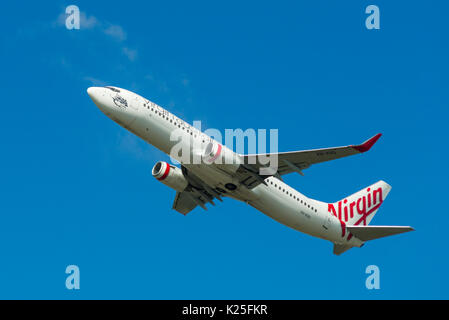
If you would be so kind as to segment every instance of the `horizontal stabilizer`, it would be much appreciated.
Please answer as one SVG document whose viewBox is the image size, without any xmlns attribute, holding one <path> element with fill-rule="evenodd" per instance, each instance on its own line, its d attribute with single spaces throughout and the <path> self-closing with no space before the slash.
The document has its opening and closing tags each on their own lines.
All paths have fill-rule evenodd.
<svg viewBox="0 0 449 320">
<path fill-rule="evenodd" d="M 408 226 L 357 226 L 353 225 L 351 226 L 347 226 L 347 230 L 356 237 L 362 241 L 372 240 L 384 237 L 411 231 L 415 231 L 412 227 Z"/>
</svg>

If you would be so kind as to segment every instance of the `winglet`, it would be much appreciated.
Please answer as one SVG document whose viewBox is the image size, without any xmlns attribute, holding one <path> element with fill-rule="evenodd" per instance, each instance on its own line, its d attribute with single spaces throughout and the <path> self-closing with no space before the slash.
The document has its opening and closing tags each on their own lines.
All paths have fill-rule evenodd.
<svg viewBox="0 0 449 320">
<path fill-rule="evenodd" d="M 351 147 L 362 153 L 367 152 L 377 141 L 382 135 L 383 134 L 379 133 L 377 134 L 363 143 L 359 145 L 352 145 Z"/>
</svg>

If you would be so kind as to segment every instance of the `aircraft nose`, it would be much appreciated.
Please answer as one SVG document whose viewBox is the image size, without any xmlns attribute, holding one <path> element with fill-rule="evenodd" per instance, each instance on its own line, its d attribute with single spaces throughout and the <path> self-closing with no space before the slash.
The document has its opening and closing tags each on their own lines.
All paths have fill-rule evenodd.
<svg viewBox="0 0 449 320">
<path fill-rule="evenodd" d="M 99 93 L 99 89 L 101 88 L 95 87 L 89 87 L 87 90 L 87 92 L 91 99 L 94 100 L 96 98 L 98 98 Z"/>
<path fill-rule="evenodd" d="M 100 87 L 90 87 L 86 90 L 89 96 L 97 107 L 101 109 L 102 111 L 106 111 L 107 107 L 107 103 L 105 95 L 104 89 Z"/>
</svg>

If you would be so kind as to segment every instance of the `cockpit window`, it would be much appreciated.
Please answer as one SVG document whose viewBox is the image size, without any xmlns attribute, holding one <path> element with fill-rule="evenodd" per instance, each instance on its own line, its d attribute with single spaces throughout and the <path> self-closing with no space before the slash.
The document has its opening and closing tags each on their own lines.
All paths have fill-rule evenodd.
<svg viewBox="0 0 449 320">
<path fill-rule="evenodd" d="M 108 86 L 105 86 L 105 88 L 107 88 L 115 92 L 119 93 L 121 91 L 117 89 L 116 88 Z"/>
</svg>

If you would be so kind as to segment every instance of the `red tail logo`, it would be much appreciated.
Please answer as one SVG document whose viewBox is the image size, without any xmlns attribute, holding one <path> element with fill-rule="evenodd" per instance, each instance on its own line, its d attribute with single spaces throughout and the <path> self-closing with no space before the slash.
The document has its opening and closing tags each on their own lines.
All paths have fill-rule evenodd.
<svg viewBox="0 0 449 320">
<path fill-rule="evenodd" d="M 356 214 L 361 217 L 354 223 L 350 223 L 353 225 L 360 225 L 363 221 L 363 225 L 367 225 L 367 217 L 374 212 L 379 208 L 383 201 L 382 188 L 380 187 L 375 190 L 371 190 L 371 188 L 366 188 L 366 194 L 359 196 L 359 198 L 349 203 L 347 198 L 339 201 L 336 205 L 338 206 L 338 212 L 333 204 L 328 204 L 328 212 L 332 214 L 339 219 L 342 225 L 342 238 L 345 234 L 345 223 L 353 219 Z"/>
</svg>

